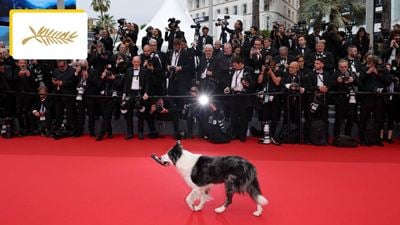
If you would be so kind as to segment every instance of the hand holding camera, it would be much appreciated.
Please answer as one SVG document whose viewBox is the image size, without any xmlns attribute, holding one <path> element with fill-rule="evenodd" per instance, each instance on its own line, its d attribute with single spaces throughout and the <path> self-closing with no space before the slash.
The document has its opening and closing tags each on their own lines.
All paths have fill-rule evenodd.
<svg viewBox="0 0 400 225">
<path fill-rule="evenodd" d="M 390 47 L 393 48 L 399 48 L 399 44 L 396 39 L 393 39 L 391 42 Z"/>
<path fill-rule="evenodd" d="M 319 87 L 319 91 L 322 93 L 324 93 L 328 92 L 328 90 L 327 86 L 323 85 Z"/>
</svg>

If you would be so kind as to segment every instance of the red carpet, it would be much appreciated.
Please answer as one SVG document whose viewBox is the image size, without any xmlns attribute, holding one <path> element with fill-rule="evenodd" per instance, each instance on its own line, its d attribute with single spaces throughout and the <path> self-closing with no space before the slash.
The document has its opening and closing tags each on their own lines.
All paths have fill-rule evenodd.
<svg viewBox="0 0 400 225">
<path fill-rule="evenodd" d="M 213 210 L 225 200 L 222 186 L 216 186 L 211 193 L 214 199 L 206 204 L 202 212 L 191 212 L 184 201 L 189 190 L 176 172 L 174 167 L 164 168 L 157 164 L 149 157 L 151 153 L 162 154 L 175 143 L 171 138 L 139 141 L 135 139 L 127 142 L 120 136 L 99 143 L 88 137 L 63 139 L 58 141 L 39 137 L 18 138 L 9 140 L 0 139 L 0 225 L 183 225 L 243 225 L 247 224 L 258 225 L 392 225 L 400 222 L 400 143 L 383 147 L 365 147 L 354 149 L 343 149 L 297 145 L 284 145 L 279 147 L 258 145 L 254 139 L 244 144 L 237 141 L 227 145 L 214 145 L 201 140 L 183 141 L 184 147 L 194 152 L 213 155 L 222 155 L 231 154 L 246 157 L 257 167 L 262 191 L 270 202 L 264 209 L 264 213 L 259 219 L 252 215 L 256 205 L 246 196 L 235 196 L 232 204 L 224 214 L 216 215 Z"/>
</svg>

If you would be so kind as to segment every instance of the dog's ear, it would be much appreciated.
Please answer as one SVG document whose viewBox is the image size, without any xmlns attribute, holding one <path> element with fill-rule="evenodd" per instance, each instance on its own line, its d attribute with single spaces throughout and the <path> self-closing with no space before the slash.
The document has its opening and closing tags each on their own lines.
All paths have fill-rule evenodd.
<svg viewBox="0 0 400 225">
<path fill-rule="evenodd" d="M 174 165 L 176 165 L 176 163 L 181 156 L 182 154 L 182 147 L 179 143 L 175 143 L 177 144 L 168 152 L 169 159 L 170 158 Z"/>
</svg>

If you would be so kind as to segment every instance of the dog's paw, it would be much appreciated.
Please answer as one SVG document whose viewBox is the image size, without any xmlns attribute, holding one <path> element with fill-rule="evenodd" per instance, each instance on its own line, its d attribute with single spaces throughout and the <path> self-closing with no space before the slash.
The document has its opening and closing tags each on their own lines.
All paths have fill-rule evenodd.
<svg viewBox="0 0 400 225">
<path fill-rule="evenodd" d="M 263 211 L 255 211 L 254 210 L 253 215 L 257 217 L 261 216 L 262 212 Z"/>
<path fill-rule="evenodd" d="M 218 213 L 223 213 L 225 211 L 226 207 L 224 206 L 220 206 L 222 207 L 215 208 L 215 212 Z"/>
<path fill-rule="evenodd" d="M 192 211 L 197 211 L 195 212 L 200 211 L 204 208 L 201 206 L 194 206 L 193 208 L 195 209 Z"/>
</svg>

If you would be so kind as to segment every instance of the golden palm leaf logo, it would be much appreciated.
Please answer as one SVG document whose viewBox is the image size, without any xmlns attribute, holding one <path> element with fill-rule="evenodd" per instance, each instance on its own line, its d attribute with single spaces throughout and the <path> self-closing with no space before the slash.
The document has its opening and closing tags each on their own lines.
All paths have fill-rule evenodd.
<svg viewBox="0 0 400 225">
<path fill-rule="evenodd" d="M 65 31 L 59 31 L 49 28 L 47 28 L 43 26 L 36 32 L 30 25 L 29 28 L 33 35 L 26 38 L 22 40 L 22 44 L 24 45 L 29 41 L 34 39 L 38 42 L 47 46 L 54 44 L 62 45 L 63 44 L 70 44 L 76 41 L 74 39 L 78 37 L 77 32 Z"/>
</svg>

